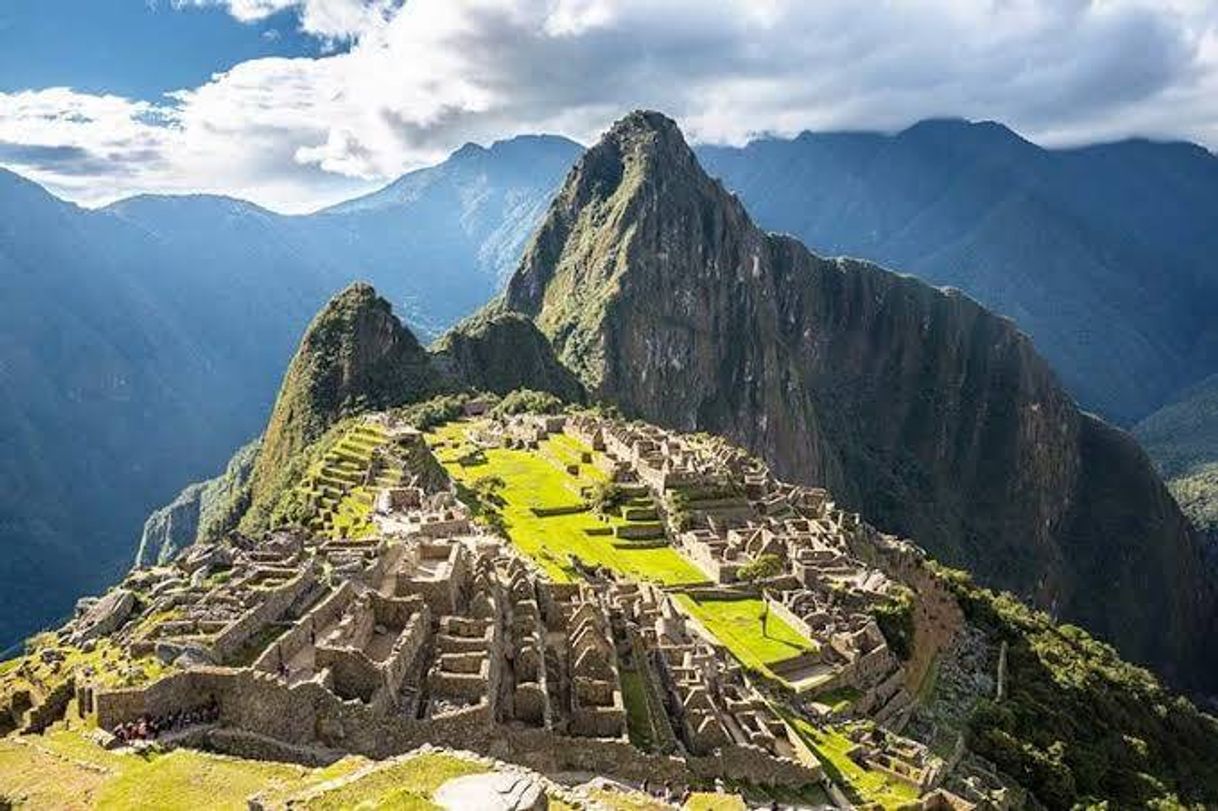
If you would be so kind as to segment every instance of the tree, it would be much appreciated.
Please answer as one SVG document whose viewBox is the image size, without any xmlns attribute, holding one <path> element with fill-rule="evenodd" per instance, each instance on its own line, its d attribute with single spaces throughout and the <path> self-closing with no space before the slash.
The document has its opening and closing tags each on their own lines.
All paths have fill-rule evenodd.
<svg viewBox="0 0 1218 811">
<path fill-rule="evenodd" d="M 736 575 L 741 581 L 752 583 L 780 575 L 784 570 L 783 560 L 777 555 L 773 554 L 764 554 L 753 561 L 741 567 Z"/>
<path fill-rule="evenodd" d="M 588 501 L 593 510 L 603 516 L 608 515 L 621 506 L 625 501 L 625 493 L 619 485 L 613 482 L 607 481 L 594 484 L 589 492 Z"/>
</svg>

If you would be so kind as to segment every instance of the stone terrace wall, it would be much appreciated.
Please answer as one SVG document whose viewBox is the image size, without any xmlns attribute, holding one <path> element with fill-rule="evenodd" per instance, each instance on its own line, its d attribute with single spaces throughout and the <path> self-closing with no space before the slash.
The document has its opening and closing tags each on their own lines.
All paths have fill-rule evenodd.
<svg viewBox="0 0 1218 811">
<path fill-rule="evenodd" d="M 216 657 L 221 661 L 226 660 L 241 649 L 248 640 L 269 624 L 278 620 L 304 592 L 316 583 L 315 573 L 311 569 L 307 569 L 283 585 L 270 591 L 262 602 L 248 611 L 219 634 L 211 643 L 211 647 Z"/>
<path fill-rule="evenodd" d="M 796 787 L 821 780 L 821 770 L 792 760 L 774 758 L 755 746 L 728 746 L 715 756 L 683 758 L 645 754 L 624 741 L 571 738 L 540 729 L 507 727 L 493 724 L 484 707 L 452 713 L 434 721 L 405 719 L 372 711 L 357 701 L 342 701 L 314 681 L 287 687 L 265 674 L 229 668 L 202 668 L 170 676 L 146 688 L 106 691 L 96 695 L 98 723 L 106 729 L 144 714 L 159 715 L 205 703 L 214 697 L 219 704 L 221 726 L 249 731 L 292 746 L 316 744 L 380 759 L 402 753 L 426 743 L 452 748 L 468 749 L 544 771 L 587 771 L 618 776 L 626 779 L 679 782 L 717 777 Z"/>
<path fill-rule="evenodd" d="M 315 639 L 318 632 L 339 619 L 351 597 L 352 587 L 350 582 L 344 582 L 341 586 L 266 649 L 254 663 L 254 669 L 275 673 L 281 662 L 289 661 L 298 653 L 311 644 L 310 639 Z"/>
</svg>

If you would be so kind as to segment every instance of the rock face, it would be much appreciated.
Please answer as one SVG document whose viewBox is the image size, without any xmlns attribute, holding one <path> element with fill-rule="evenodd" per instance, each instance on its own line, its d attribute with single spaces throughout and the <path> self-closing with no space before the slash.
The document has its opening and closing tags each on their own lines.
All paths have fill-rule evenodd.
<svg viewBox="0 0 1218 811">
<path fill-rule="evenodd" d="M 259 444 L 255 441 L 239 449 L 229 462 L 224 472 L 215 478 L 190 484 L 169 504 L 153 512 L 145 522 L 135 562 L 136 567 L 167 563 L 180 550 L 202 537 L 207 537 L 211 527 L 221 520 L 223 511 L 246 485 L 251 475 Z"/>
<path fill-rule="evenodd" d="M 378 296 L 370 285 L 356 282 L 334 297 L 310 324 L 284 378 L 256 460 L 250 484 L 252 505 L 256 508 L 269 485 L 294 455 L 314 440 L 342 416 L 357 410 L 383 409 L 425 396 L 440 389 L 440 381 L 427 353 L 408 329 L 393 315 L 389 303 Z"/>
<path fill-rule="evenodd" d="M 1199 635 L 1213 626 L 1213 589 L 1199 574 L 1199 545 L 1142 455 L 1122 434 L 1080 414 L 1026 336 L 970 299 L 858 261 L 817 257 L 791 238 L 764 233 L 754 226 L 740 202 L 703 171 L 673 122 L 658 113 L 635 113 L 620 121 L 573 169 L 508 286 L 506 307 L 532 317 L 594 396 L 612 401 L 628 413 L 675 428 L 717 432 L 763 455 L 785 477 L 822 484 L 890 530 L 911 535 L 939 557 L 1072 618 L 1080 618 L 1135 659 L 1152 663 L 1177 683 L 1215 685 L 1213 670 L 1206 679 Z M 1124 492 L 1134 509 L 1113 499 Z"/>
<path fill-rule="evenodd" d="M 529 319 L 515 313 L 496 313 L 476 316 L 459 325 L 440 339 L 432 348 L 433 361 L 455 387 L 465 387 L 502 394 L 521 388 L 548 391 L 567 401 L 581 401 L 584 397 L 583 385 L 556 357 L 553 348 L 547 339 Z"/>
<path fill-rule="evenodd" d="M 791 140 L 762 138 L 743 148 L 705 146 L 697 151 L 703 166 L 740 196 L 761 227 L 794 235 L 810 247 L 830 253 L 866 257 L 913 274 L 933 284 L 957 286 L 995 312 L 1012 315 L 1082 406 L 1122 425 L 1139 420 L 1218 368 L 1218 276 L 1212 272 L 1218 244 L 1218 156 L 1193 144 L 1133 140 L 1068 149 L 1043 149 L 994 121 L 927 120 L 896 133 L 840 132 L 805 133 Z"/>
</svg>

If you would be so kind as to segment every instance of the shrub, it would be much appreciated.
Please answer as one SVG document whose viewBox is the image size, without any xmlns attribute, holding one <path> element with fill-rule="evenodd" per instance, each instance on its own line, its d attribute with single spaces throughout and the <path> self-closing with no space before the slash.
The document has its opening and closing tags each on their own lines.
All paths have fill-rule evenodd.
<svg viewBox="0 0 1218 811">
<path fill-rule="evenodd" d="M 564 402 L 551 393 L 525 389 L 518 389 L 506 395 L 492 410 L 492 416 L 504 416 L 522 413 L 555 414 L 561 412 L 564 407 Z"/>
<path fill-rule="evenodd" d="M 588 503 L 597 514 L 605 515 L 609 514 L 624 504 L 626 496 L 619 484 L 606 481 L 593 485 L 588 496 Z"/>
<path fill-rule="evenodd" d="M 872 613 L 891 650 L 902 660 L 908 660 L 913 650 L 914 627 L 913 614 L 913 597 L 908 589 L 903 588 L 872 608 Z"/>
</svg>

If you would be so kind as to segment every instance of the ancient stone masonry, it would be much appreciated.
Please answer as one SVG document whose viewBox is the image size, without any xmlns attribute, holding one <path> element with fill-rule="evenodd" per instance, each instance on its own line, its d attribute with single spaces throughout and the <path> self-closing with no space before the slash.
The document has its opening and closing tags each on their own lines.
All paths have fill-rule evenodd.
<svg viewBox="0 0 1218 811">
<path fill-rule="evenodd" d="M 797 712 L 813 723 L 867 718 L 889 731 L 856 741 L 859 763 L 921 788 L 930 785 L 942 763 L 897 734 L 911 711 L 908 671 L 890 648 L 872 609 L 907 586 L 929 595 L 915 615 L 916 633 L 952 625 L 915 546 L 881 534 L 835 504 L 824 490 L 785 485 L 756 460 L 720 441 L 587 414 L 541 416 L 525 414 L 502 419 L 476 415 L 467 432 L 475 448 L 535 449 L 557 467 L 595 467 L 616 485 L 622 519 L 609 533 L 639 527 L 642 539 L 606 538 L 604 542 L 670 546 L 705 574 L 707 583 L 677 586 L 635 582 L 603 567 L 576 566 L 583 580 L 555 583 L 507 538 L 477 521 L 414 430 L 380 415 L 379 429 L 412 448 L 411 467 L 376 492 L 371 516 L 376 536 L 349 540 L 301 530 L 279 530 L 257 540 L 235 535 L 218 544 L 189 547 L 170 565 L 138 570 L 103 600 L 83 604 L 69 634 L 106 633 L 135 655 L 154 655 L 172 666 L 169 674 L 145 686 L 117 688 L 78 677 L 73 691 L 82 714 L 93 714 L 102 726 L 217 706 L 216 746 L 326 747 L 383 757 L 429 741 L 484 751 L 509 751 L 522 762 L 629 774 L 734 775 L 797 785 L 824 777 L 818 758 L 775 704 L 774 686 L 783 684 L 785 712 Z M 761 673 L 740 663 L 729 645 L 691 612 L 688 600 L 751 601 L 808 643 Z M 630 744 L 628 699 L 647 721 L 654 739 L 645 752 Z M 829 708 L 819 697 L 850 690 L 852 706 Z M 555 452 L 550 439 L 565 433 L 582 450 Z M 640 688 L 628 698 L 625 676 Z M 592 497 L 574 487 L 572 500 Z"/>
</svg>

